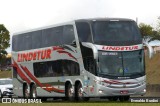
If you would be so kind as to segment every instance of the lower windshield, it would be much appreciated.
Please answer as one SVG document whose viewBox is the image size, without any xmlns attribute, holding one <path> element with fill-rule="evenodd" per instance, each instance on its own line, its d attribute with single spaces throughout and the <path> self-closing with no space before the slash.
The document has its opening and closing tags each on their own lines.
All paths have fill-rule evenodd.
<svg viewBox="0 0 160 106">
<path fill-rule="evenodd" d="M 139 50 L 135 51 L 115 52 L 109 52 L 99 51 L 99 73 L 98 71 L 99 76 L 110 78 L 118 79 L 123 78 L 134 78 L 142 76 L 145 74 L 144 67 L 144 61 L 143 50 Z"/>
</svg>

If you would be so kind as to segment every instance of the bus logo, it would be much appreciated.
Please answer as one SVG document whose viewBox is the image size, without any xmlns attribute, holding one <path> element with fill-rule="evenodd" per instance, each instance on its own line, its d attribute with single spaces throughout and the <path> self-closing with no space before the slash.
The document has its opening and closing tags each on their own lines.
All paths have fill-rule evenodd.
<svg viewBox="0 0 160 106">
<path fill-rule="evenodd" d="M 46 59 L 50 59 L 51 57 L 51 51 L 52 53 L 51 49 L 46 49 L 44 50 L 40 50 L 32 52 L 22 53 L 18 53 L 18 56 L 17 61 L 19 62 L 30 61 L 34 60 L 38 60 L 43 59 L 41 60 Z"/>
</svg>

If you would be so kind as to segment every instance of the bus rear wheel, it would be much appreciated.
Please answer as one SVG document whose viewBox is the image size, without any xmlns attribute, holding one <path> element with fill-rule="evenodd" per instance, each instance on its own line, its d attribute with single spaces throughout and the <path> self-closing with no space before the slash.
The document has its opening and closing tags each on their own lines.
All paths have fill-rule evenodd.
<svg viewBox="0 0 160 106">
<path fill-rule="evenodd" d="M 32 99 L 36 99 L 37 97 L 36 85 L 35 87 L 34 83 L 31 87 L 30 94 L 30 98 Z"/>
<path fill-rule="evenodd" d="M 84 97 L 84 94 L 83 89 L 81 83 L 79 83 L 76 88 L 75 91 L 76 100 L 79 101 L 89 101 L 90 98 L 88 97 Z"/>
</svg>

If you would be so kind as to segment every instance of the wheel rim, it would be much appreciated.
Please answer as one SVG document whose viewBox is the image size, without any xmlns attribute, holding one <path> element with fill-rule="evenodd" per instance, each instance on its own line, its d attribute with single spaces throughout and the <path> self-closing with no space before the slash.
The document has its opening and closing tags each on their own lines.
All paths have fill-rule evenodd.
<svg viewBox="0 0 160 106">
<path fill-rule="evenodd" d="M 33 91 L 33 95 L 32 93 L 33 98 L 36 98 L 36 89 L 34 87 Z"/>
<path fill-rule="evenodd" d="M 25 97 L 28 98 L 29 96 L 29 89 L 27 87 L 25 90 Z"/>
<path fill-rule="evenodd" d="M 68 95 L 69 97 L 73 97 L 73 89 L 70 87 L 68 91 Z"/>
<path fill-rule="evenodd" d="M 78 91 L 78 95 L 79 97 L 83 97 L 83 90 L 81 86 Z"/>
</svg>

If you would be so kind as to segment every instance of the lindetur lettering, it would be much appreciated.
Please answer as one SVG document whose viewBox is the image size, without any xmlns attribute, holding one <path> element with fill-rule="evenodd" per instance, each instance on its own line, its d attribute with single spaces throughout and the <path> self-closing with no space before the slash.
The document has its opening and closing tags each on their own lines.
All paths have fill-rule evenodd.
<svg viewBox="0 0 160 106">
<path fill-rule="evenodd" d="M 105 50 L 118 51 L 125 51 L 138 50 L 139 47 L 136 45 L 134 46 L 103 46 L 102 49 Z"/>
<path fill-rule="evenodd" d="M 48 49 L 44 50 L 40 50 L 32 52 L 24 53 L 18 53 L 17 63 L 18 62 L 22 62 L 27 61 L 38 60 L 43 59 L 41 60 L 46 59 L 50 59 L 51 57 L 51 49 Z"/>
</svg>

